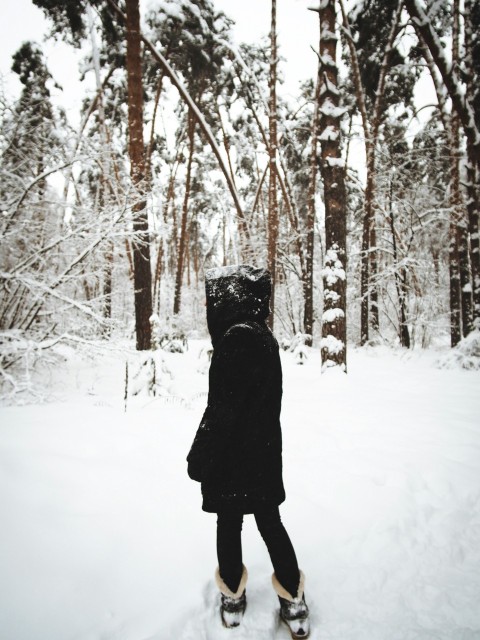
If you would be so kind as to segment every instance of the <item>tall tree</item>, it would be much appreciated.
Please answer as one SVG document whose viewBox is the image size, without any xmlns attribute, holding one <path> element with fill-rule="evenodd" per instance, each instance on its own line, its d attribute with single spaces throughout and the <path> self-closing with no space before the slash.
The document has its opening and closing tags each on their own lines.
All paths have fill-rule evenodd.
<svg viewBox="0 0 480 640">
<path fill-rule="evenodd" d="M 360 114 L 365 138 L 366 160 L 366 179 L 364 204 L 361 265 L 361 312 L 360 343 L 365 344 L 370 339 L 370 326 L 378 332 L 379 326 L 378 288 L 378 256 L 376 234 L 378 210 L 376 176 L 381 126 L 389 107 L 400 103 L 408 104 L 413 97 L 414 76 L 395 43 L 399 28 L 403 0 L 387 3 L 377 0 L 363 4 L 361 11 L 357 6 L 354 12 L 354 20 L 351 25 L 343 0 L 340 0 L 343 22 L 343 31 L 345 35 L 350 57 L 351 76 L 358 110 Z M 394 73 L 394 80 L 389 81 L 388 72 Z"/>
<path fill-rule="evenodd" d="M 0 328 L 27 330 L 37 323 L 39 313 L 45 305 L 46 297 L 37 291 L 32 295 L 32 286 L 27 282 L 28 278 L 9 279 L 6 274 L 12 274 L 21 269 L 24 262 L 28 265 L 29 277 L 36 272 L 38 279 L 47 279 L 54 273 L 57 266 L 54 261 L 46 261 L 42 255 L 61 225 L 61 212 L 52 205 L 47 178 L 57 167 L 64 168 L 64 152 L 62 134 L 63 118 L 53 106 L 49 87 L 53 84 L 53 79 L 46 65 L 42 50 L 38 44 L 29 41 L 23 43 L 13 56 L 12 70 L 18 75 L 22 88 L 19 99 L 13 107 L 8 106 L 2 99 L 0 159 L 1 174 L 0 185 L 0 231 L 2 239 L 0 247 Z"/>
<path fill-rule="evenodd" d="M 195 119 L 189 109 L 187 113 L 188 143 L 188 154 L 187 169 L 185 183 L 185 189 L 180 229 L 180 236 L 178 246 L 178 252 L 177 269 L 176 274 L 173 313 L 178 314 L 180 310 L 182 284 L 187 243 L 187 220 L 192 178 L 192 165 L 194 150 Z"/>
<path fill-rule="evenodd" d="M 323 272 L 323 291 L 324 303 L 322 321 L 321 355 L 323 367 L 340 366 L 346 373 L 347 357 L 346 328 L 346 199 L 344 162 L 341 156 L 341 135 L 340 120 L 345 110 L 340 105 L 340 95 L 338 83 L 336 18 L 336 0 L 324 0 L 318 9 L 320 32 L 319 59 L 321 66 L 321 83 L 318 97 L 320 117 L 319 136 L 321 143 L 321 171 L 324 187 L 325 221 L 325 258 Z"/>
<path fill-rule="evenodd" d="M 275 300 L 275 286 L 276 280 L 277 258 L 278 224 L 277 179 L 277 99 L 276 95 L 277 75 L 277 45 L 276 22 L 276 0 L 272 0 L 271 4 L 270 59 L 270 80 L 269 115 L 269 178 L 268 201 L 268 266 L 272 278 L 271 313 L 269 317 L 270 325 L 273 329 L 274 322 Z"/>
<path fill-rule="evenodd" d="M 460 188 L 461 174 L 461 153 L 460 124 L 458 114 L 454 111 L 448 121 L 451 151 L 450 155 L 451 165 L 451 201 L 449 254 L 450 258 L 450 289 L 451 310 L 459 306 L 458 324 L 453 312 L 451 322 L 451 345 L 455 346 L 459 339 L 457 335 L 457 326 L 460 326 L 464 337 L 472 330 L 472 288 L 470 280 L 469 250 L 467 217 Z M 452 34 L 452 67 L 460 67 L 460 0 L 453 0 L 452 11 L 453 15 Z M 459 294 L 459 300 L 453 300 Z"/>
<path fill-rule="evenodd" d="M 480 151 L 469 141 L 467 149 L 467 178 L 466 185 L 467 195 L 468 229 L 470 238 L 470 258 L 472 270 L 473 288 L 473 328 L 480 329 L 480 231 L 479 227 L 480 209 Z M 464 4 L 465 60 L 466 92 L 470 97 L 477 134 L 477 147 L 480 147 L 480 0 L 465 0 Z"/>
<path fill-rule="evenodd" d="M 313 339 L 313 280 L 314 246 L 315 205 L 318 165 L 318 138 L 319 116 L 319 94 L 322 83 L 322 66 L 320 60 L 317 69 L 317 78 L 315 86 L 314 105 L 311 127 L 310 174 L 310 178 L 308 188 L 308 195 L 305 237 L 305 252 L 303 282 L 304 304 L 304 331 L 307 336 L 306 344 L 311 346 Z"/>
<path fill-rule="evenodd" d="M 19 119 L 15 128 L 4 160 L 20 168 L 24 178 L 34 178 L 40 176 L 53 156 L 58 144 L 55 134 L 55 117 L 48 82 L 54 82 L 46 65 L 42 51 L 38 44 L 31 42 L 24 42 L 13 56 L 12 70 L 17 74 L 22 85 L 22 91 L 16 109 Z M 40 180 L 35 189 L 45 188 L 45 182 Z M 52 147 L 47 156 L 44 155 L 49 143 Z"/>
<path fill-rule="evenodd" d="M 152 303 L 149 230 L 145 196 L 145 165 L 143 131 L 143 88 L 139 4 L 138 0 L 126 0 L 126 32 L 127 54 L 126 60 L 127 72 L 129 140 L 129 152 L 132 182 L 137 191 L 136 197 L 132 207 L 134 236 L 133 247 L 134 273 L 134 292 L 136 327 L 136 342 L 138 350 L 148 350 L 151 346 L 151 335 L 150 318 L 152 314 Z"/>
<path fill-rule="evenodd" d="M 150 317 L 152 312 L 151 289 L 150 254 L 148 223 L 144 191 L 145 187 L 145 165 L 143 135 L 143 96 L 141 39 L 138 0 L 127 0 L 126 5 L 127 12 L 125 20 L 126 30 L 124 34 L 127 52 L 125 58 L 114 60 L 117 65 L 122 66 L 126 63 L 127 74 L 129 149 L 131 179 L 135 193 L 132 199 L 133 258 L 134 300 L 136 324 L 136 348 L 140 350 L 150 349 Z M 56 0 L 35 0 L 35 4 L 41 8 L 53 22 L 55 32 L 70 40 L 75 46 L 79 46 L 87 33 L 88 17 L 85 3 L 63 2 Z M 103 0 L 92 0 L 87 4 L 95 6 L 102 19 L 103 35 L 108 42 L 117 44 L 119 39 L 119 29 L 112 17 L 107 3 Z M 102 108 L 102 101 L 97 99 L 96 106 Z M 113 46 L 115 53 L 118 47 Z"/>
<path fill-rule="evenodd" d="M 440 39 L 432 23 L 431 15 L 420 0 L 405 0 L 405 4 L 419 39 L 424 43 L 442 79 L 445 89 L 452 104 L 452 109 L 458 117 L 466 139 L 467 155 L 467 174 L 466 187 L 467 195 L 468 227 L 470 238 L 470 260 L 473 284 L 474 319 L 472 326 L 480 327 L 480 247 L 479 224 L 480 207 L 478 195 L 478 186 L 480 175 L 480 114 L 478 108 L 478 88 L 471 83 L 478 65 L 472 54 L 476 44 L 478 57 L 478 27 L 480 23 L 478 2 L 465 2 L 465 27 L 466 67 L 463 74 L 458 66 L 452 66 L 447 59 Z"/>
<path fill-rule="evenodd" d="M 448 106 L 443 84 L 429 50 L 424 43 L 420 43 L 419 52 L 425 60 L 434 85 L 438 103 L 438 111 L 448 144 L 448 155 L 450 163 L 450 187 L 449 191 L 450 203 L 448 248 L 450 323 L 450 342 L 452 347 L 456 346 L 462 337 L 462 324 L 464 334 L 468 333 L 468 327 L 471 322 L 471 289 L 467 284 L 470 277 L 468 238 L 464 200 L 461 190 L 461 135 L 459 116 L 454 110 L 453 114 Z M 453 15 L 451 35 L 452 45 L 452 64 L 458 66 L 460 62 L 459 31 L 459 0 L 454 0 L 452 7 Z M 445 21 L 445 16 L 441 14 L 441 18 Z"/>
</svg>

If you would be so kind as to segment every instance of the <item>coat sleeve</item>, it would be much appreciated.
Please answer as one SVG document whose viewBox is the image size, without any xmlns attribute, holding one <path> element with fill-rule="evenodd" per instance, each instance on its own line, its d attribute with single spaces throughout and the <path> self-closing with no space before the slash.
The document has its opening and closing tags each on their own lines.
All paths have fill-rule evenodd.
<svg viewBox="0 0 480 640">
<path fill-rule="evenodd" d="M 237 430 L 236 425 L 241 421 L 241 417 L 248 407 L 248 398 L 251 389 L 260 383 L 262 355 L 258 339 L 254 331 L 250 326 L 241 324 L 233 326 L 221 339 L 214 352 L 210 369 L 209 404 L 204 414 L 187 458 L 189 478 L 201 482 L 214 474 L 232 437 Z"/>
<path fill-rule="evenodd" d="M 209 444 L 209 427 L 207 418 L 208 414 L 208 407 L 203 416 L 197 431 L 189 453 L 187 457 L 187 461 L 188 465 L 187 469 L 189 477 L 193 480 L 198 482 L 202 482 L 202 471 L 204 467 L 205 460 L 207 459 Z"/>
</svg>

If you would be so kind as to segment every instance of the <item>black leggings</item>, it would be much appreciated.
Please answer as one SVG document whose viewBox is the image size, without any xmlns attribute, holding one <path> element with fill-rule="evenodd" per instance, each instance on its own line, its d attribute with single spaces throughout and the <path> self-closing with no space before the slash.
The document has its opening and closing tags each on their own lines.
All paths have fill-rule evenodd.
<svg viewBox="0 0 480 640">
<path fill-rule="evenodd" d="M 267 547 L 277 579 L 280 583 L 294 598 L 297 594 L 299 583 L 299 570 L 295 552 L 287 532 L 281 520 L 278 507 L 273 507 L 254 513 L 255 518 L 258 529 Z M 243 514 L 231 510 L 218 513 L 217 524 L 217 552 L 220 576 L 231 591 L 236 592 L 242 576 L 242 554 L 241 533 L 243 521 Z"/>
</svg>

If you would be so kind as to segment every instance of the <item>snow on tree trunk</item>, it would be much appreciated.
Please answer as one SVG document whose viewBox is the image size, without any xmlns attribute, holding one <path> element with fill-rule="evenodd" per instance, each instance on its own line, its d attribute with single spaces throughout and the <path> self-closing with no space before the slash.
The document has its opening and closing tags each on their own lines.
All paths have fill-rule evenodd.
<svg viewBox="0 0 480 640">
<path fill-rule="evenodd" d="M 132 207 L 133 217 L 134 240 L 133 244 L 135 317 L 136 321 L 136 345 L 138 350 L 148 350 L 151 346 L 151 335 L 150 318 L 152 314 L 151 274 L 150 263 L 150 244 L 148 220 L 144 190 L 145 172 L 144 144 L 143 139 L 143 93 L 139 4 L 138 0 L 126 0 L 126 29 L 127 51 L 126 63 L 127 69 L 128 104 L 129 150 L 132 182 L 137 191 L 137 198 Z"/>
<path fill-rule="evenodd" d="M 320 44 L 321 82 L 318 101 L 319 101 L 320 122 L 319 129 L 321 144 L 321 170 L 324 186 L 325 220 L 325 259 L 322 273 L 324 303 L 322 321 L 321 355 L 323 368 L 337 365 L 346 372 L 346 204 L 344 162 L 341 157 L 340 138 L 340 119 L 345 110 L 339 106 L 338 73 L 336 58 L 337 36 L 335 30 L 335 21 L 336 17 L 335 0 L 323 0 L 318 10 L 320 25 Z M 327 129 L 334 135 L 324 135 Z"/>
</svg>

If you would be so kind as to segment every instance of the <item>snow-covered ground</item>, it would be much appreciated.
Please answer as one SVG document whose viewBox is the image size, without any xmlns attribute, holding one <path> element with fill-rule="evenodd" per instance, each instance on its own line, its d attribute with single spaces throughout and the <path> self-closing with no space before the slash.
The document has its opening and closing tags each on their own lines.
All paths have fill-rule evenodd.
<svg viewBox="0 0 480 640">
<path fill-rule="evenodd" d="M 289 633 L 279 625 L 268 555 L 250 515 L 244 524 L 244 560 L 249 569 L 248 604 L 243 626 L 235 631 L 221 628 L 213 576 L 215 566 L 215 515 L 202 513 L 199 486 L 187 478 L 185 458 L 203 410 L 207 385 L 205 354 L 198 356 L 205 343 L 197 341 L 186 354 L 167 354 L 164 359 L 174 378 L 162 372 L 165 395 L 154 400 L 146 395 L 130 398 L 124 412 L 125 357 L 114 355 L 93 360 L 71 354 L 66 364 L 52 372 L 50 403 L 0 409 L 0 639 L 5 640 L 244 640 L 289 639 Z M 480 640 L 480 372 L 435 369 L 433 354 L 415 355 L 377 350 L 350 353 L 349 374 L 321 374 L 318 353 L 312 352 L 305 366 L 297 366 L 291 353 L 283 354 L 284 376 L 284 474 L 288 498 L 281 511 L 307 579 L 307 597 L 312 613 L 313 640 Z"/>
</svg>

